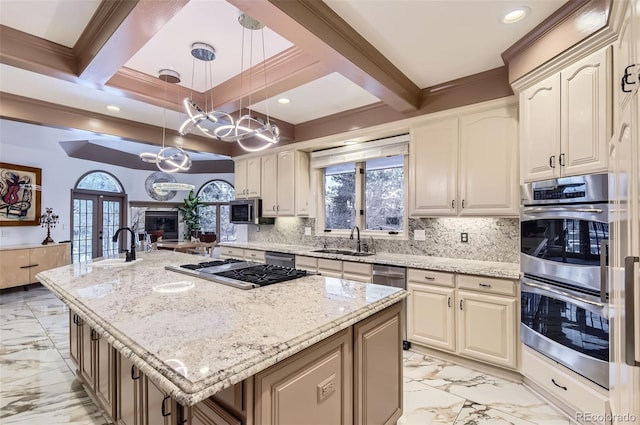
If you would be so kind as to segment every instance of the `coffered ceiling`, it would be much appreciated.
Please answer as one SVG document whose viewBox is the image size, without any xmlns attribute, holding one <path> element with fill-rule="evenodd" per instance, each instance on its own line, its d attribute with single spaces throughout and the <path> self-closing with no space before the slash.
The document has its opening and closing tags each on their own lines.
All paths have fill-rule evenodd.
<svg viewBox="0 0 640 425">
<path fill-rule="evenodd" d="M 505 65 L 501 54 L 560 8 L 579 0 L 351 0 L 150 0 L 128 1 L 75 0 L 0 0 L 0 115 L 5 118 L 60 127 L 81 128 L 101 136 L 110 135 L 142 143 L 161 144 L 161 128 L 177 129 L 185 117 L 180 100 L 186 96 L 232 114 L 246 106 L 275 119 L 283 133 L 283 142 L 306 140 L 314 125 L 322 122 L 325 133 L 344 129 L 325 130 L 333 118 L 362 109 L 383 107 L 387 121 L 424 113 L 425 92 L 458 79 L 487 72 L 498 72 Z M 187 150 L 232 155 L 239 153 L 234 145 L 190 134 L 182 142 Z M 242 47 L 242 29 L 237 20 L 241 10 L 264 23 L 264 66 L 260 31 L 253 31 L 253 46 Z M 215 47 L 217 58 L 211 63 L 194 60 L 189 51 L 193 42 L 205 42 Z M 509 25 L 501 23 L 501 15 L 516 6 L 525 6 L 531 11 L 523 21 Z M 181 82 L 174 86 L 157 79 L 159 69 L 173 69 L 181 75 Z M 241 52 L 254 55 L 242 65 Z M 107 105 L 119 106 L 120 112 L 108 112 Z M 291 100 L 287 105 L 277 103 L 282 96 Z M 174 130 L 167 142 L 176 141 Z"/>
</svg>

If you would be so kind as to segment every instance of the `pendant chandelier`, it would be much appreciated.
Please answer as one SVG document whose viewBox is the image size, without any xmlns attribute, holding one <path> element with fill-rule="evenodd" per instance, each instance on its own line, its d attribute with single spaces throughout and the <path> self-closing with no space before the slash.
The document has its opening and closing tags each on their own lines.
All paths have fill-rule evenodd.
<svg viewBox="0 0 640 425">
<path fill-rule="evenodd" d="M 166 104 L 163 111 L 162 146 L 161 150 L 157 154 L 148 152 L 144 152 L 139 155 L 142 161 L 156 164 L 159 170 L 167 173 L 184 172 L 190 169 L 192 162 L 188 154 L 179 146 L 173 146 L 165 147 L 166 129 Z M 166 83 L 175 84 L 180 82 L 180 75 L 176 71 L 168 69 L 161 69 L 159 72 L 159 78 Z M 165 84 L 165 103 L 167 87 Z"/>
<path fill-rule="evenodd" d="M 213 110 L 213 103 L 211 99 L 211 109 L 199 107 L 191 98 L 184 98 L 185 109 L 189 117 L 180 128 L 180 134 L 184 135 L 196 126 L 205 136 L 225 142 L 237 142 L 245 151 L 260 151 L 280 142 L 280 130 L 276 125 L 270 122 L 268 111 L 265 119 L 254 116 L 250 108 L 251 98 L 244 114 L 241 96 L 238 118 L 234 121 L 231 115 L 224 112 Z M 259 30 L 261 36 L 264 84 L 266 89 L 266 59 L 264 39 L 264 25 L 247 15 L 243 13 L 239 16 L 238 21 L 242 27 L 241 82 L 241 92 L 244 87 L 244 78 L 245 34 L 248 30 L 250 34 L 249 41 L 250 45 L 249 54 L 249 70 L 252 66 L 253 52 L 253 32 Z M 191 53 L 194 59 L 211 63 L 216 57 L 213 47 L 205 43 L 193 43 Z M 252 88 L 251 72 L 249 72 L 249 92 Z M 208 76 L 211 78 L 211 71 Z"/>
</svg>

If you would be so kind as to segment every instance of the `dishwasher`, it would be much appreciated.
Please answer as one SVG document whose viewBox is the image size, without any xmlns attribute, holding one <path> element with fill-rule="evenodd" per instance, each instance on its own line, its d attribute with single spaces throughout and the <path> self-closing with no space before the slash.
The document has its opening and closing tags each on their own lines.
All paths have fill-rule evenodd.
<svg viewBox="0 0 640 425">
<path fill-rule="evenodd" d="M 293 254 L 282 253 L 280 252 L 266 251 L 265 256 L 265 263 L 273 265 L 295 268 L 295 255 Z"/>
<path fill-rule="evenodd" d="M 372 283 L 387 286 L 397 287 L 406 290 L 406 268 L 404 267 L 391 266 L 374 264 L 373 267 L 373 272 Z M 408 350 L 411 344 L 407 339 L 407 301 L 405 297 L 402 302 L 403 303 L 402 312 L 402 344 L 404 350 Z"/>
</svg>

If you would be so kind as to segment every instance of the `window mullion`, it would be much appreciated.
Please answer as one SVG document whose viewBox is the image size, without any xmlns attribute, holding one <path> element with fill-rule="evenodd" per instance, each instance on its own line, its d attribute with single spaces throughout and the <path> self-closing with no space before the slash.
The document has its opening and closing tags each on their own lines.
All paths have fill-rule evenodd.
<svg viewBox="0 0 640 425">
<path fill-rule="evenodd" d="M 355 188 L 355 223 L 360 229 L 364 229 L 365 221 L 364 223 L 365 199 L 365 162 L 357 162 L 356 165 Z M 362 210 L 363 214 L 360 214 Z"/>
</svg>

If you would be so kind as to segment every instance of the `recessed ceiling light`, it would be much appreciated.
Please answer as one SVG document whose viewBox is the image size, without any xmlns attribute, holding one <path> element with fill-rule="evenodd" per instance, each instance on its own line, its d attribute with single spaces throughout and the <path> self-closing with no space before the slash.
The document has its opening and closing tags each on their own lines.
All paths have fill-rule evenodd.
<svg viewBox="0 0 640 425">
<path fill-rule="evenodd" d="M 505 13 L 502 18 L 502 22 L 508 24 L 517 22 L 523 19 L 527 16 L 530 11 L 531 10 L 527 7 L 522 6 L 511 10 Z"/>
<path fill-rule="evenodd" d="M 292 101 L 290 99 L 286 98 L 280 98 L 279 100 L 278 98 L 278 103 L 283 104 L 288 104 Z"/>
<path fill-rule="evenodd" d="M 106 108 L 110 111 L 115 112 L 119 112 L 120 110 L 121 109 L 117 106 L 113 105 L 108 105 Z"/>
</svg>

